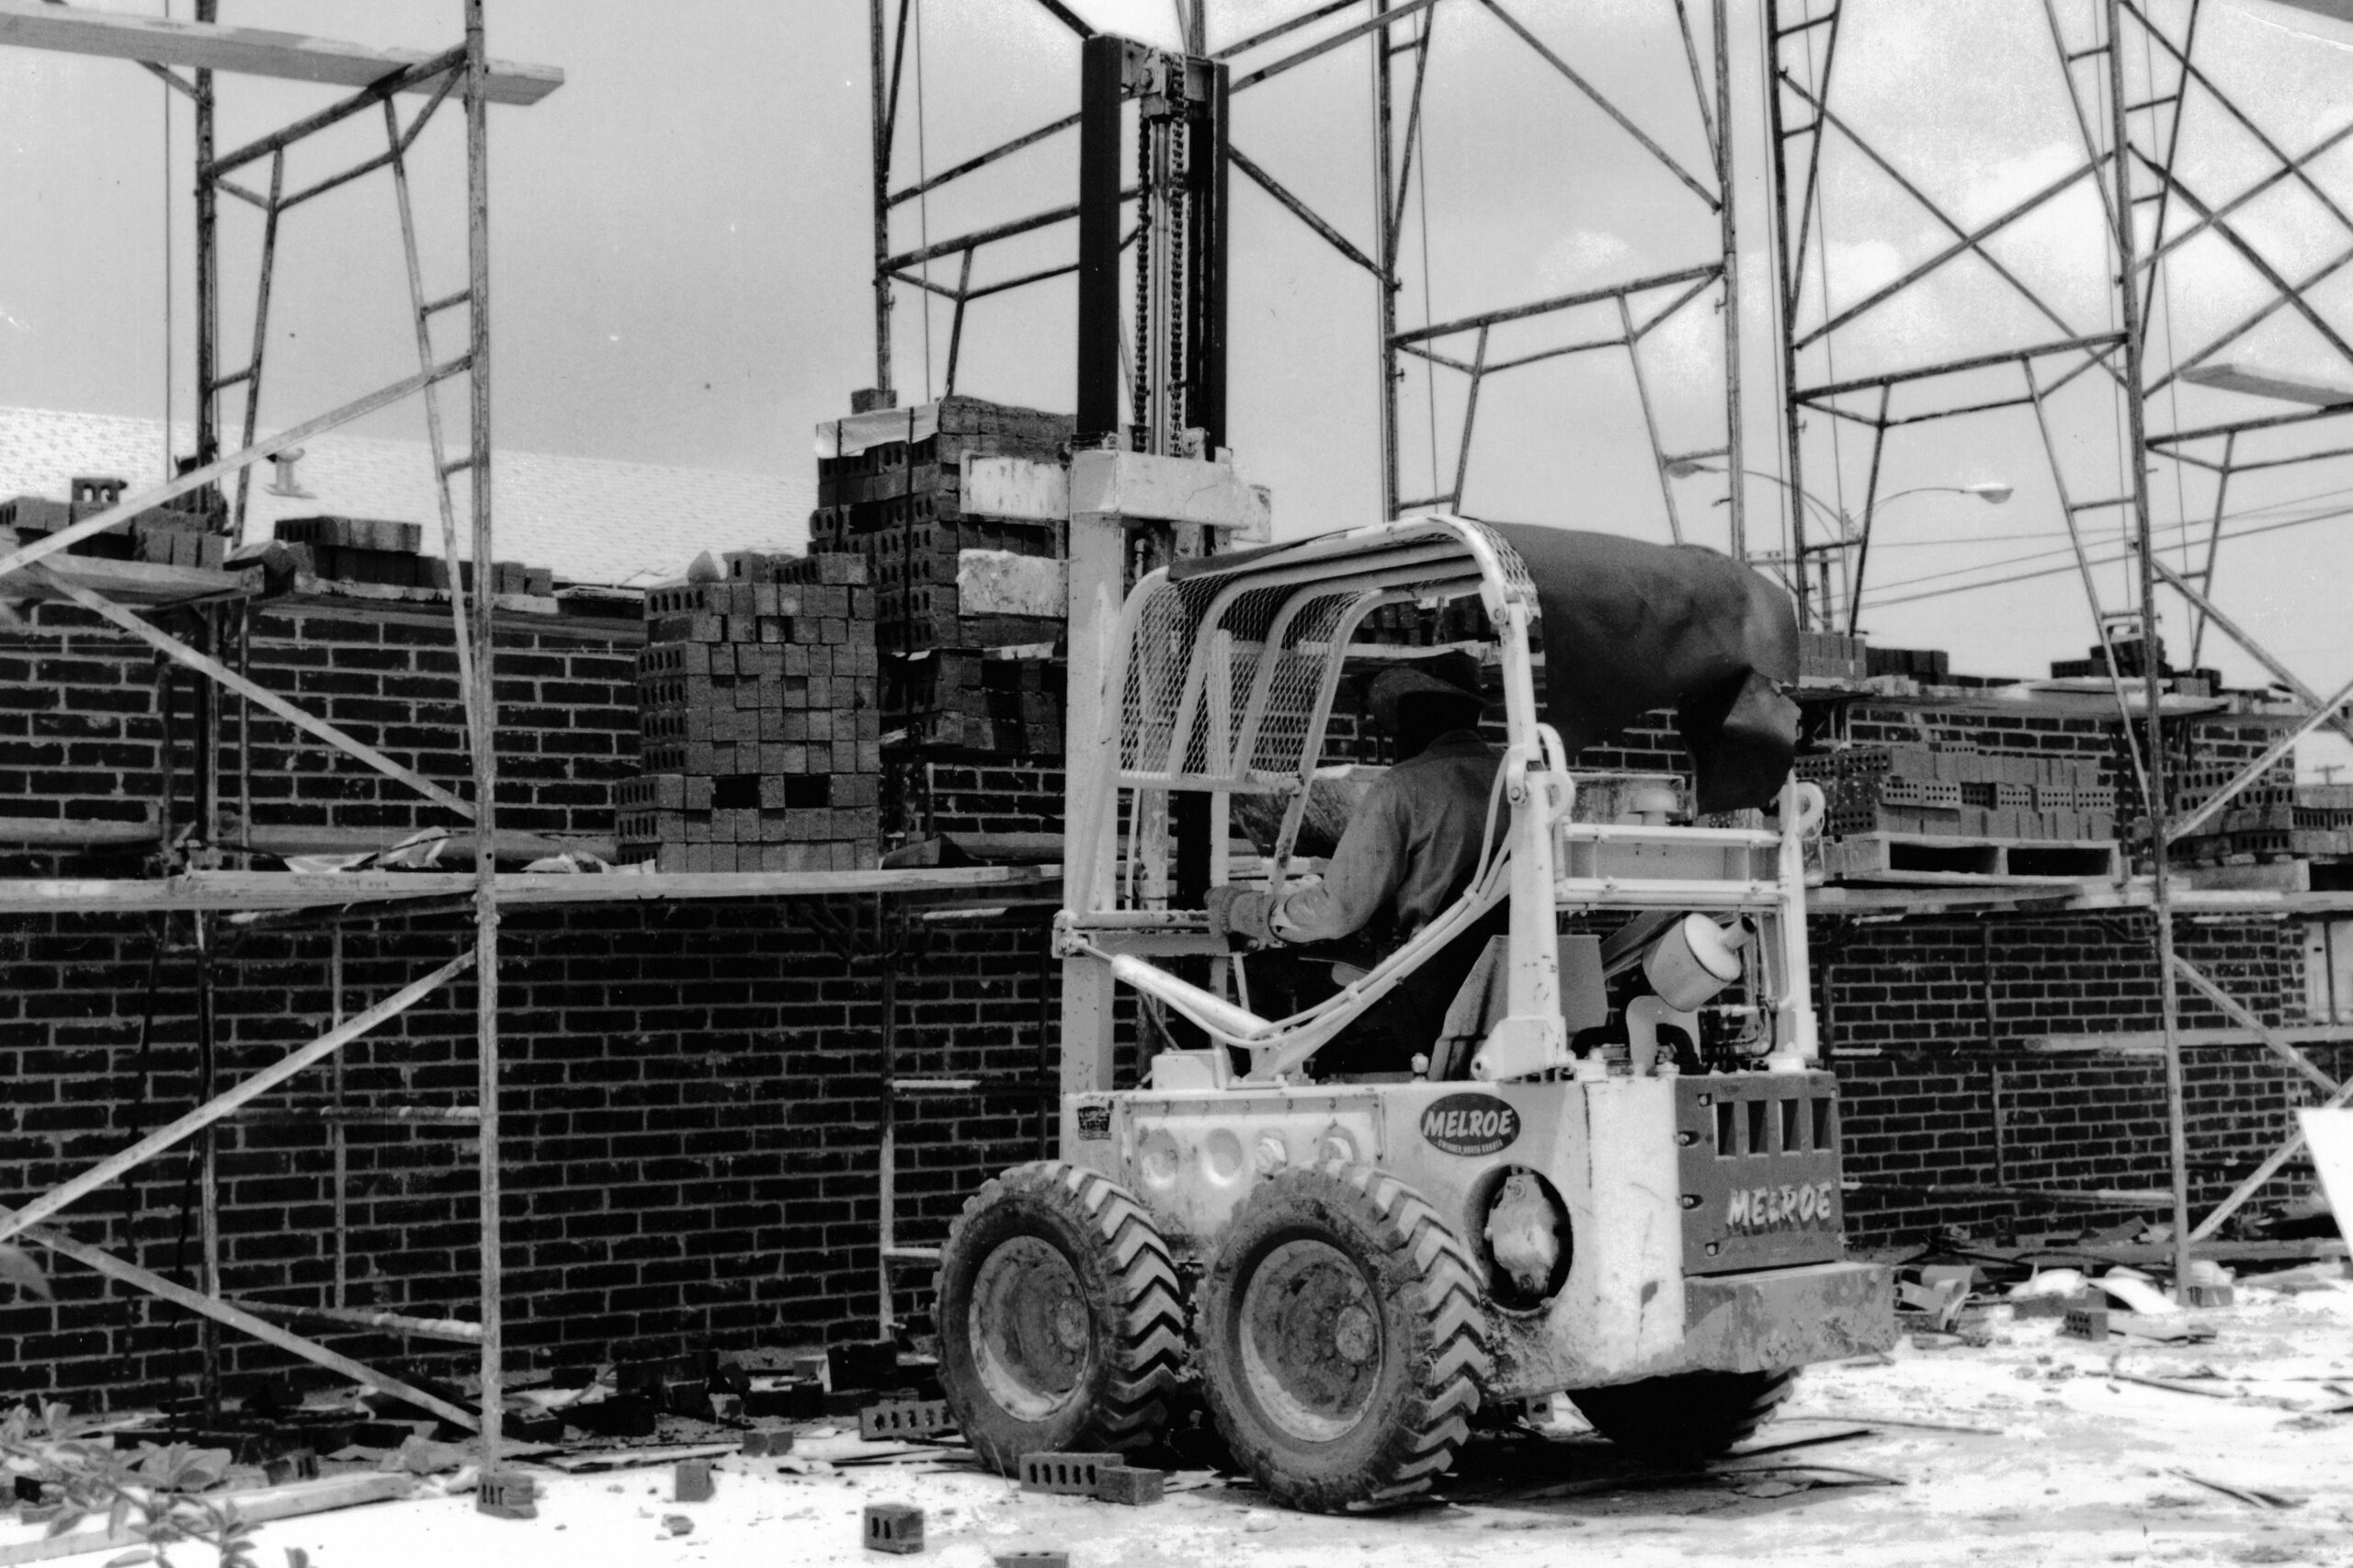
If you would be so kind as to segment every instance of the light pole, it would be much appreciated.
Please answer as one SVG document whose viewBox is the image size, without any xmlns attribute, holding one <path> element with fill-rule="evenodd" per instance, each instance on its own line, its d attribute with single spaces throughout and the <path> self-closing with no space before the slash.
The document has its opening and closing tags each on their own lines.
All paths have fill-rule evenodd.
<svg viewBox="0 0 2353 1568">
<path fill-rule="evenodd" d="M 2015 492 L 2013 486 L 2001 481 L 1983 481 L 1962 485 L 1926 485 L 1911 487 L 1882 497 L 1867 498 L 1861 528 L 1848 513 L 1778 474 L 1744 467 L 1740 473 L 1779 484 L 1802 504 L 1812 507 L 1830 527 L 1831 537 L 1820 543 L 1802 543 L 1787 555 L 1768 554 L 1750 557 L 1755 562 L 1788 565 L 1794 575 L 1802 627 L 1813 625 L 1813 596 L 1808 560 L 1823 557 L 1820 578 L 1824 621 L 1831 619 L 1830 587 L 1827 556 L 1852 547 L 1858 551 L 1848 575 L 1847 632 L 1853 635 L 1859 616 L 1860 589 L 1870 545 L 1870 523 L 1880 509 L 1895 501 L 1921 494 L 1969 494 L 1991 506 L 2006 505 Z M 1729 473 L 1722 465 L 1688 458 L 1668 464 L 1665 472 L 1671 478 L 1684 478 L 1701 472 Z"/>
</svg>

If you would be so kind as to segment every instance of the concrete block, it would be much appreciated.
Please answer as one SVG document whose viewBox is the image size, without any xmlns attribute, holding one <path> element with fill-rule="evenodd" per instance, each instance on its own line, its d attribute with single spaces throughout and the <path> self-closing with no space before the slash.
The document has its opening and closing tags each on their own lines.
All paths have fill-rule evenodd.
<svg viewBox="0 0 2353 1568">
<path fill-rule="evenodd" d="M 1160 1503 L 1164 1497 L 1165 1472 L 1157 1469 L 1115 1465 L 1099 1471 L 1094 1496 L 1099 1501 L 1128 1506 L 1147 1506 Z"/>
<path fill-rule="evenodd" d="M 1070 1568 L 1069 1552 L 1061 1549 L 1028 1549 L 995 1553 L 994 1559 L 994 1568 Z"/>
<path fill-rule="evenodd" d="M 860 1437 L 867 1441 L 882 1441 L 935 1436 L 952 1427 L 953 1422 L 944 1401 L 888 1401 L 862 1408 L 858 1414 Z"/>
<path fill-rule="evenodd" d="M 710 1501 L 716 1489 L 711 1462 L 707 1460 L 678 1460 L 674 1471 L 674 1501 L 680 1503 L 698 1503 Z"/>
<path fill-rule="evenodd" d="M 282 1485 L 296 1481 L 317 1479 L 320 1473 L 318 1456 L 310 1449 L 296 1449 L 276 1459 L 266 1460 L 263 1466 L 266 1480 L 272 1485 Z"/>
<path fill-rule="evenodd" d="M 537 1517 L 534 1483 L 527 1476 L 511 1472 L 497 1472 L 482 1476 L 476 1494 L 476 1511 L 494 1517 L 517 1520 L 529 1520 Z"/>
<path fill-rule="evenodd" d="M 904 1504 L 882 1503 L 867 1505 L 863 1513 L 863 1543 L 867 1550 L 902 1555 L 919 1554 L 924 1549 L 924 1516 L 920 1509 Z"/>
<path fill-rule="evenodd" d="M 957 595 L 961 613 L 1058 618 L 1067 613 L 1066 567 L 1060 561 L 995 550 L 966 550 L 960 552 L 957 566 Z"/>
<path fill-rule="evenodd" d="M 797 1434 L 790 1430 L 755 1429 L 745 1435 L 741 1451 L 745 1457 L 777 1457 L 791 1453 Z"/>
<path fill-rule="evenodd" d="M 2109 1316 L 2107 1309 L 2072 1306 L 2066 1310 L 2062 1332 L 2063 1335 L 2102 1343 L 2109 1337 Z"/>
<path fill-rule="evenodd" d="M 1104 1471 L 1122 1466 L 1122 1455 L 1110 1452 L 1040 1452 L 1021 1457 L 1019 1474 L 1022 1490 L 1053 1494 L 1093 1496 Z"/>
</svg>

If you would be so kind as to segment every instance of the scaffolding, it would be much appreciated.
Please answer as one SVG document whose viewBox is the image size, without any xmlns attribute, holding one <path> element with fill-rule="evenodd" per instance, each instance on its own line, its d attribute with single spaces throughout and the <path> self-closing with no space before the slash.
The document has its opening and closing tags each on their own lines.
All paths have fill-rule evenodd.
<svg viewBox="0 0 2353 1568">
<path fill-rule="evenodd" d="M 1470 483 L 1479 418 L 1507 372 L 1586 355 L 1621 354 L 1647 440 L 1669 535 L 1679 543 L 1690 533 L 1673 481 L 1700 469 L 1736 472 L 1743 467 L 1741 318 L 1727 0 L 1708 0 L 1705 37 L 1693 28 L 1696 0 L 1657 0 L 1641 12 L 1647 48 L 1677 51 L 1688 68 L 1688 97 L 1629 106 L 1604 50 L 1552 15 L 1535 26 L 1517 0 L 1298 0 L 1236 37 L 1220 37 L 1211 0 L 1177 0 L 1178 47 L 1229 74 L 1232 99 L 1256 101 L 1305 79 L 1292 74 L 1326 59 L 1367 61 L 1373 210 L 1337 220 L 1296 192 L 1275 154 L 1227 141 L 1231 173 L 1261 192 L 1375 286 L 1368 324 L 1376 345 L 1380 487 L 1385 515 L 1460 508 Z M 1442 316 L 1430 313 L 1429 263 L 1427 134 L 1441 12 L 1537 64 L 1553 90 L 1597 118 L 1594 158 L 1644 183 L 1655 200 L 1698 215 L 1708 238 L 1683 256 L 1620 264 L 1574 291 L 1539 291 L 1532 278 L 1516 278 L 1491 307 Z M 894 343 L 892 316 L 904 293 L 946 301 L 952 310 L 945 365 L 948 392 L 977 349 L 1028 350 L 1019 333 L 987 338 L 967 322 L 972 303 L 1081 271 L 1080 257 L 975 280 L 975 259 L 1009 242 L 1079 222 L 1077 200 L 1006 215 L 947 239 L 907 244 L 908 217 L 929 197 L 1081 126 L 1075 111 L 1000 142 L 946 168 L 901 178 L 926 107 L 907 81 L 911 34 L 919 57 L 923 0 L 870 0 L 875 377 L 887 400 L 904 350 Z M 1669 443 L 1654 367 L 1645 366 L 1663 334 L 1712 312 L 1722 320 L 1714 343 L 1722 382 L 1716 431 L 1694 443 Z M 1410 368 L 1421 369 L 1429 439 L 1426 469 L 1409 468 L 1401 434 Z M 1079 4 L 1029 0 L 1079 44 L 1098 35 Z M 1748 554 L 1746 504 L 1737 485 L 1729 496 L 1725 540 L 1732 553 Z M 953 287 L 926 275 L 933 261 L 956 263 Z M 1493 123 L 1499 106 L 1483 103 L 1452 108 Z M 1121 248 L 1133 252 L 1148 215 L 1141 210 Z M 1319 111 L 1302 91 L 1286 107 L 1309 117 Z"/>
<path fill-rule="evenodd" d="M 452 575 L 450 608 L 470 744 L 471 790 L 464 797 L 259 686 L 216 656 L 219 629 L 209 613 L 197 648 L 43 560 L 173 500 L 217 496 L 224 480 L 236 483 L 225 526 L 241 540 L 253 466 L 319 434 L 415 396 L 424 399 L 448 561 L 460 561 L 460 528 L 449 480 L 467 477 L 470 558 L 493 561 L 487 129 L 491 104 L 534 104 L 562 84 L 560 71 L 493 62 L 485 50 L 483 0 L 462 0 L 463 40 L 428 56 L 220 24 L 216 0 L 199 0 L 195 22 L 176 22 L 9 0 L 0 6 L 0 44 L 137 62 L 194 104 L 197 447 L 173 477 L 0 555 L 0 579 L 14 577 L 78 607 L 202 676 L 193 743 L 199 814 L 183 837 L 165 835 L 165 854 L 178 872 L 152 882 L 51 886 L 19 903 L 45 910 L 185 907 L 193 915 L 199 955 L 198 1106 L 187 1114 L 0 1218 L 0 1237 L 24 1236 L 119 1282 L 187 1309 L 203 1319 L 206 1405 L 218 1409 L 219 1330 L 230 1327 L 479 1433 L 485 1471 L 495 1471 L 501 1456 L 500 1184 L 495 721 L 491 677 L 494 608 L 486 573 L 476 592 Z M 480 1266 L 477 1322 L 311 1309 L 295 1313 L 222 1297 L 214 1129 L 225 1119 L 470 972 L 477 988 L 476 1104 L 414 1108 L 420 1119 L 471 1123 L 477 1135 Z M 473 828 L 476 869 L 460 881 L 475 922 L 472 946 L 265 1069 L 225 1089 L 220 1086 L 209 999 L 214 918 L 286 902 L 335 903 L 259 873 L 224 869 L 251 812 L 247 789 L 232 831 L 217 778 L 222 688 L 273 714 L 351 759 L 398 781 Z M 279 220 L 294 209 L 376 170 L 390 170 L 397 199 L 418 359 L 416 372 L 265 437 L 256 426 Z M 193 1140 L 199 1166 L 202 1256 L 194 1290 L 43 1223 L 158 1154 Z M 445 297 L 426 299 L 408 177 L 408 154 L 436 111 L 454 97 L 464 116 L 466 284 Z M 288 1315 L 478 1346 L 482 1392 L 477 1413 L 271 1322 Z M 224 73 L 358 88 L 329 107 L 227 153 L 216 150 L 217 75 Z M 250 352 L 240 369 L 224 370 L 220 308 L 222 196 L 258 209 L 263 227 Z M 290 190 L 289 153 L 310 138 L 349 119 L 381 113 L 386 150 Z M 469 397 L 464 456 L 449 459 L 435 388 L 463 377 Z M 431 328 L 435 316 L 463 308 L 463 349 L 438 360 Z M 241 445 L 223 454 L 222 396 L 241 394 Z M 266 163 L 267 195 L 232 176 Z M 404 124 L 400 101 L 423 97 Z"/>
<path fill-rule="evenodd" d="M 2338 1107 L 2353 1098 L 2288 1039 L 2175 951 L 2176 919 L 2213 899 L 2183 887 L 2171 846 L 2222 811 L 2322 725 L 2353 736 L 2342 710 L 2353 686 L 2323 699 L 2212 599 L 2234 478 L 2330 460 L 2353 451 L 2327 431 L 2353 414 L 2353 393 L 2224 357 L 2280 347 L 2278 327 L 2293 327 L 2343 375 L 2353 370 L 2353 322 L 2315 290 L 2350 260 L 2353 248 L 2305 266 L 2288 233 L 2353 235 L 2353 191 L 2324 159 L 2353 129 L 2274 134 L 2230 63 L 2204 60 L 2219 9 L 2201 0 L 2043 0 L 2009 8 L 2040 42 L 1976 70 L 1968 91 L 2073 128 L 2065 166 L 1999 203 L 1946 189 L 1903 156 L 1901 133 L 1920 105 L 1907 97 L 1902 120 L 1888 116 L 1884 17 L 1836 0 L 1764 0 L 1769 43 L 1768 101 L 1775 187 L 1776 298 L 1790 493 L 1802 497 L 1810 472 L 1861 492 L 1856 531 L 1810 542 L 1805 506 L 1790 507 L 1790 546 L 1805 622 L 1856 631 L 1863 608 L 1887 449 L 1899 433 L 1980 416 L 2023 423 L 2042 452 L 2143 810 L 2146 888 L 2130 902 L 2150 914 L 2158 977 L 2176 1279 L 2188 1281 L 2193 1244 L 2206 1240 L 2296 1154 L 2298 1133 L 2191 1222 L 2180 1013 L 2187 985 Z M 2189 618 L 2191 666 L 2212 627 L 2294 695 L 2305 711 L 2271 746 L 2190 805 L 2191 781 L 2169 777 L 2160 589 L 2174 595 Z M 2222 259 L 2260 283 L 2256 309 L 2225 316 L 2204 305 L 2195 281 Z M 2284 894 L 2261 902 L 2280 913 L 2341 913 L 2343 895 Z M 1898 249 L 1895 276 L 1864 275 L 1859 252 L 1874 240 Z M 1915 329 L 1925 312 L 1969 324 L 1941 340 Z M 1935 226 L 1933 244 L 1904 246 L 1904 223 L 1892 213 Z M 2106 555 L 2090 522 L 2103 514 L 2121 520 Z M 2203 556 L 2177 567 L 2160 558 L 2168 542 Z M 2100 573 L 2112 564 L 2126 570 L 2104 598 Z M 2273 56 L 2300 46 L 2275 36 Z"/>
</svg>

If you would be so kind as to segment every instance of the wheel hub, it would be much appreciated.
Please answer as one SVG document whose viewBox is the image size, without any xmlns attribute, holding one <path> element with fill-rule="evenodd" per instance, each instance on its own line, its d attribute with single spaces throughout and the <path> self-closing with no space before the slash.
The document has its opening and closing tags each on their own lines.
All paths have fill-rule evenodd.
<svg viewBox="0 0 2353 1568">
<path fill-rule="evenodd" d="M 1347 1433 L 1363 1416 L 1378 1387 L 1383 1345 L 1379 1304 L 1369 1278 L 1347 1254 L 1321 1240 L 1301 1239 L 1278 1245 L 1253 1270 L 1239 1301 L 1240 1361 L 1250 1390 L 1271 1423 L 1294 1438 L 1315 1442 L 1332 1442 Z"/>
<path fill-rule="evenodd" d="M 981 1383 L 995 1404 L 1019 1420 L 1036 1422 L 1048 1418 L 1081 1394 L 1094 1360 L 1094 1328 L 1076 1272 L 1062 1252 L 1041 1238 L 1026 1235 L 1010 1238 L 990 1252 L 976 1273 L 967 1314 L 967 1335 Z"/>
</svg>

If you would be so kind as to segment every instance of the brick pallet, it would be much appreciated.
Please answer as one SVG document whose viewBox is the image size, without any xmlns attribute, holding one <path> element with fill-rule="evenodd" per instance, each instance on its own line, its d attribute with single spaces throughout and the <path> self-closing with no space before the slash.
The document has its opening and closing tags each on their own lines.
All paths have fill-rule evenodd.
<svg viewBox="0 0 2353 1568">
<path fill-rule="evenodd" d="M 2116 791 L 2099 783 L 2097 762 L 2085 758 L 2013 756 L 1950 746 L 1882 745 L 1856 747 L 1797 758 L 1795 775 L 1822 785 L 1828 806 L 1827 831 L 1834 836 L 1892 833 L 1982 839 L 2082 844 L 2114 838 Z"/>
<path fill-rule="evenodd" d="M 2114 881 L 2122 875 L 2121 850 L 2114 841 L 2063 842 L 2055 840 L 1877 832 L 1848 835 L 1822 842 L 1821 865 L 1827 880 L 1945 883 L 2010 882 L 2045 879 Z"/>
<path fill-rule="evenodd" d="M 778 557 L 747 552 L 731 557 L 728 579 L 650 589 L 644 605 L 648 641 L 638 664 L 642 776 L 620 786 L 618 835 L 624 859 L 652 859 L 661 871 L 785 871 L 852 869 L 874 865 L 880 856 L 881 720 L 873 597 L 861 562 L 848 556 Z"/>
</svg>

